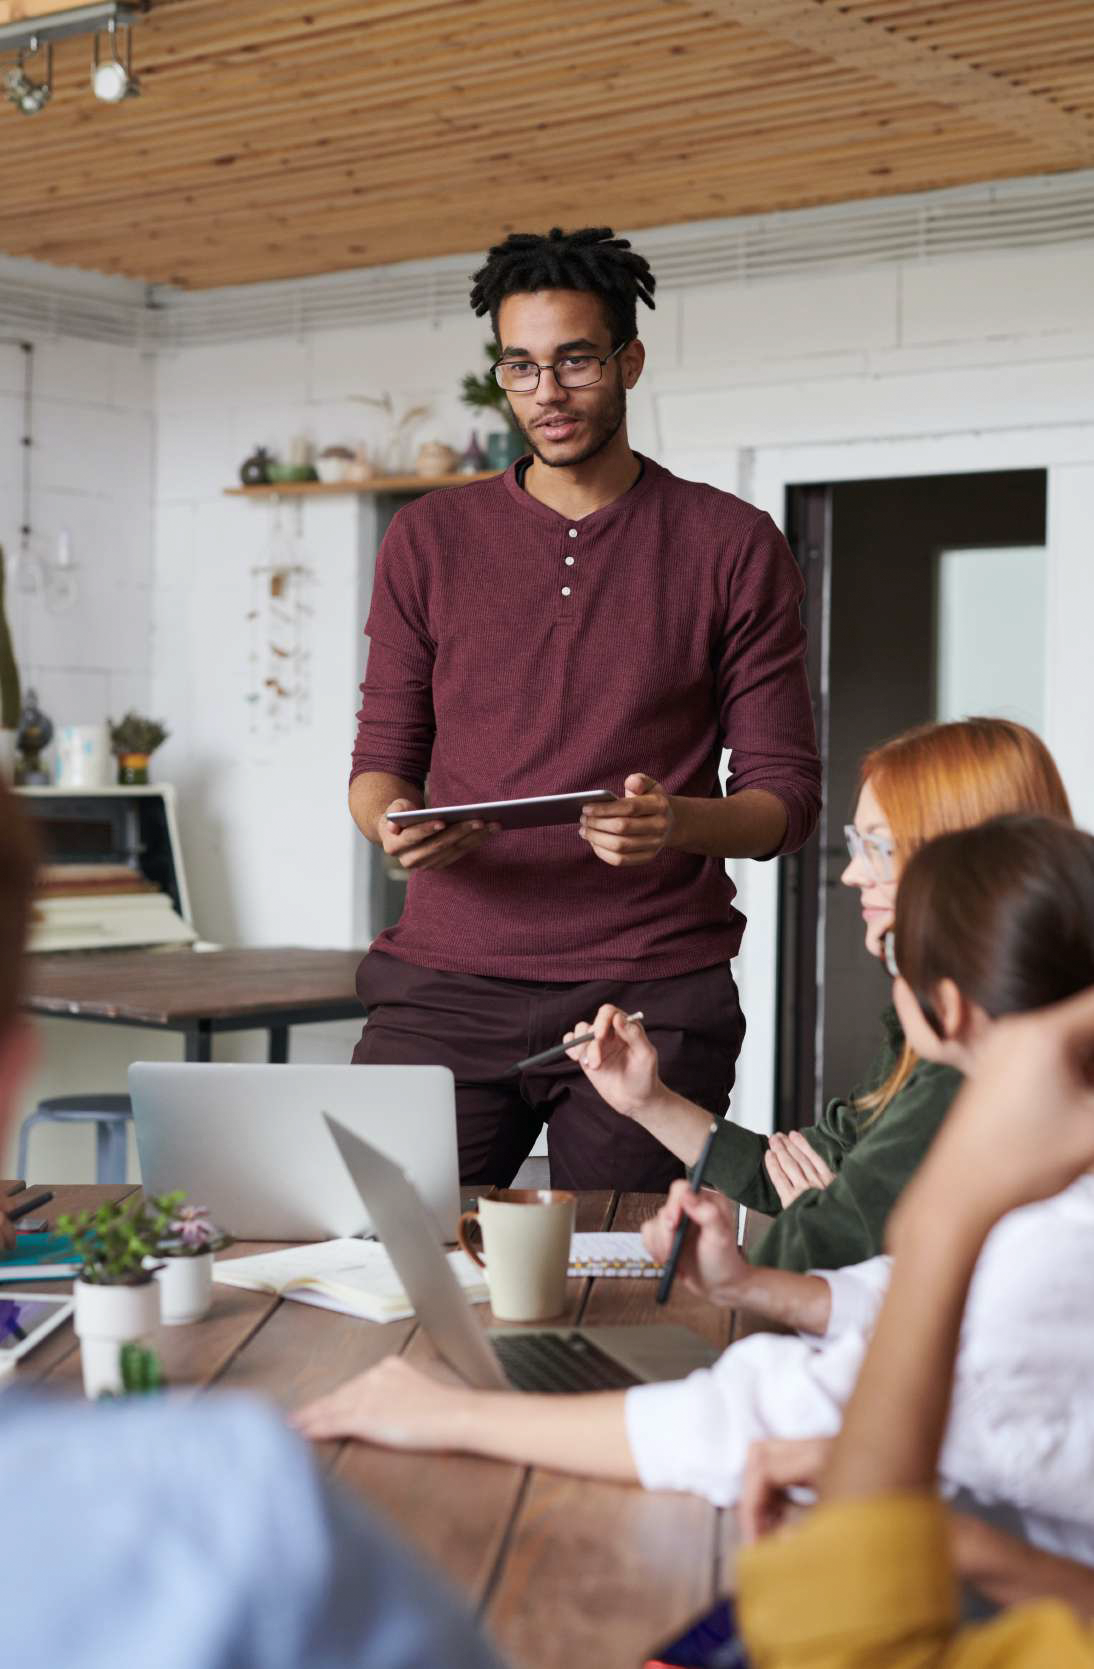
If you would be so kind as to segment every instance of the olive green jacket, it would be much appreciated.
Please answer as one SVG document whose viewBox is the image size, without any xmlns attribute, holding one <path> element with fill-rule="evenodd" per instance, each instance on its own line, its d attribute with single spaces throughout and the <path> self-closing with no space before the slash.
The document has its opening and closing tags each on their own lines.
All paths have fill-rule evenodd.
<svg viewBox="0 0 1094 1669">
<path fill-rule="evenodd" d="M 923 1157 L 963 1080 L 954 1069 L 918 1061 L 906 1085 L 879 1116 L 857 1111 L 853 1100 L 883 1083 L 901 1055 L 905 1039 L 894 1009 L 887 1009 L 882 1018 L 886 1038 L 867 1083 L 849 1099 L 833 1098 L 818 1123 L 802 1132 L 835 1175 L 827 1189 L 810 1189 L 784 1209 L 763 1165 L 769 1139 L 726 1120 L 718 1132 L 703 1180 L 746 1206 L 777 1218 L 748 1256 L 751 1263 L 800 1271 L 816 1268 L 836 1268 L 868 1259 L 882 1252 L 884 1226 L 897 1197 Z"/>
</svg>

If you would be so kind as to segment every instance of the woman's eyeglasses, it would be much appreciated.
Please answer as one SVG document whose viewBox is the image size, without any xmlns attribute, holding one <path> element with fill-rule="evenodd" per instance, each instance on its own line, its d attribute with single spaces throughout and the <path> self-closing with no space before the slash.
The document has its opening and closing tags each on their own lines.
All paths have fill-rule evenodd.
<svg viewBox="0 0 1094 1669">
<path fill-rule="evenodd" d="M 894 880 L 894 844 L 888 837 L 874 834 L 864 835 L 852 824 L 844 826 L 844 835 L 849 855 L 852 861 L 860 859 L 871 869 L 878 880 L 886 882 Z"/>
</svg>

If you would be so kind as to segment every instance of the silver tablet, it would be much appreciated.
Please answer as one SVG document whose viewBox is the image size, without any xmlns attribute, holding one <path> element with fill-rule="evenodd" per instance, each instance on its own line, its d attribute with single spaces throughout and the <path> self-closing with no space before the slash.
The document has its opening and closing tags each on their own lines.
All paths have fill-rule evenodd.
<svg viewBox="0 0 1094 1669">
<path fill-rule="evenodd" d="M 609 803 L 620 797 L 607 790 L 598 788 L 587 791 L 453 806 L 436 806 L 387 814 L 388 820 L 399 827 L 438 821 L 449 823 L 479 820 L 489 823 L 500 823 L 504 829 L 524 829 L 568 823 L 578 821 L 583 805 Z"/>
</svg>

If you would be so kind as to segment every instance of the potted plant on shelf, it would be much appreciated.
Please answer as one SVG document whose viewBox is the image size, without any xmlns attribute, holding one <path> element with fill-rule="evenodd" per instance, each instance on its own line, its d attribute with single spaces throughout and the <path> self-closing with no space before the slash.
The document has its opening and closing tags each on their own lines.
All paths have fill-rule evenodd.
<svg viewBox="0 0 1094 1669">
<path fill-rule="evenodd" d="M 154 1230 L 155 1256 L 162 1261 L 157 1271 L 161 1303 L 161 1319 L 164 1325 L 188 1324 L 206 1315 L 211 1303 L 213 1284 L 213 1254 L 231 1244 L 231 1237 L 212 1225 L 206 1208 L 182 1204 L 186 1194 L 178 1191 L 153 1201 L 157 1214 Z"/>
<path fill-rule="evenodd" d="M 58 1230 L 69 1237 L 82 1269 L 74 1284 L 74 1325 L 80 1344 L 84 1392 L 89 1399 L 120 1394 L 126 1389 L 122 1372 L 122 1347 L 142 1340 L 159 1322 L 159 1292 L 154 1280 L 156 1229 L 161 1203 L 138 1198 L 129 1204 L 107 1202 L 96 1210 L 58 1216 Z"/>
<path fill-rule="evenodd" d="M 489 368 L 480 375 L 470 372 L 463 377 L 461 385 L 461 399 L 464 404 L 477 411 L 500 415 L 506 424 L 504 430 L 487 436 L 487 457 L 490 468 L 505 469 L 527 452 L 528 447 L 514 420 L 508 396 L 497 382 L 490 369 L 500 356 L 499 344 L 491 340 L 484 346 Z"/>
<path fill-rule="evenodd" d="M 20 679 L 5 609 L 5 566 L 3 552 L 0 547 L 0 777 L 10 781 L 14 778 L 16 742 L 21 706 Z"/>
<path fill-rule="evenodd" d="M 143 717 L 131 709 L 119 722 L 109 721 L 112 751 L 118 758 L 118 783 L 124 786 L 142 785 L 148 783 L 148 763 L 150 755 L 168 738 L 169 732 L 161 722 Z"/>
</svg>

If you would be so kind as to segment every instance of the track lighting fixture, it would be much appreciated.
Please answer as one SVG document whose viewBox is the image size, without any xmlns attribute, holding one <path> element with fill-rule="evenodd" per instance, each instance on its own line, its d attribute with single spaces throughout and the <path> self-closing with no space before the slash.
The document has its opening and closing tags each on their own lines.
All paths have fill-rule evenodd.
<svg viewBox="0 0 1094 1669">
<path fill-rule="evenodd" d="M 90 80 L 95 98 L 117 105 L 140 92 L 140 84 L 132 69 L 132 25 L 147 10 L 148 0 L 95 0 L 91 3 L 46 12 L 34 19 L 0 24 L 0 53 L 15 51 L 16 63 L 0 73 L 0 87 L 7 98 L 23 112 L 30 115 L 42 109 L 52 96 L 52 44 L 76 36 L 93 37 Z M 43 49 L 46 55 L 45 79 L 35 79 L 27 70 L 26 59 Z M 125 31 L 124 60 L 119 51 L 119 31 Z"/>
<path fill-rule="evenodd" d="M 109 46 L 109 57 L 100 58 L 101 33 L 94 36 L 91 75 L 91 86 L 96 97 L 106 102 L 116 103 L 140 93 L 139 80 L 133 75 L 131 66 L 132 34 L 129 25 L 125 25 L 126 52 L 124 65 L 119 58 L 117 50 L 117 20 L 113 17 L 107 22 L 106 35 Z"/>
<path fill-rule="evenodd" d="M 35 55 L 39 49 L 38 38 L 31 36 L 26 49 L 18 51 L 16 64 L 5 73 L 4 87 L 7 98 L 22 112 L 29 115 L 39 112 L 51 98 L 52 65 L 52 46 L 46 45 L 45 79 L 35 82 L 26 71 L 25 60 L 28 55 Z"/>
</svg>

